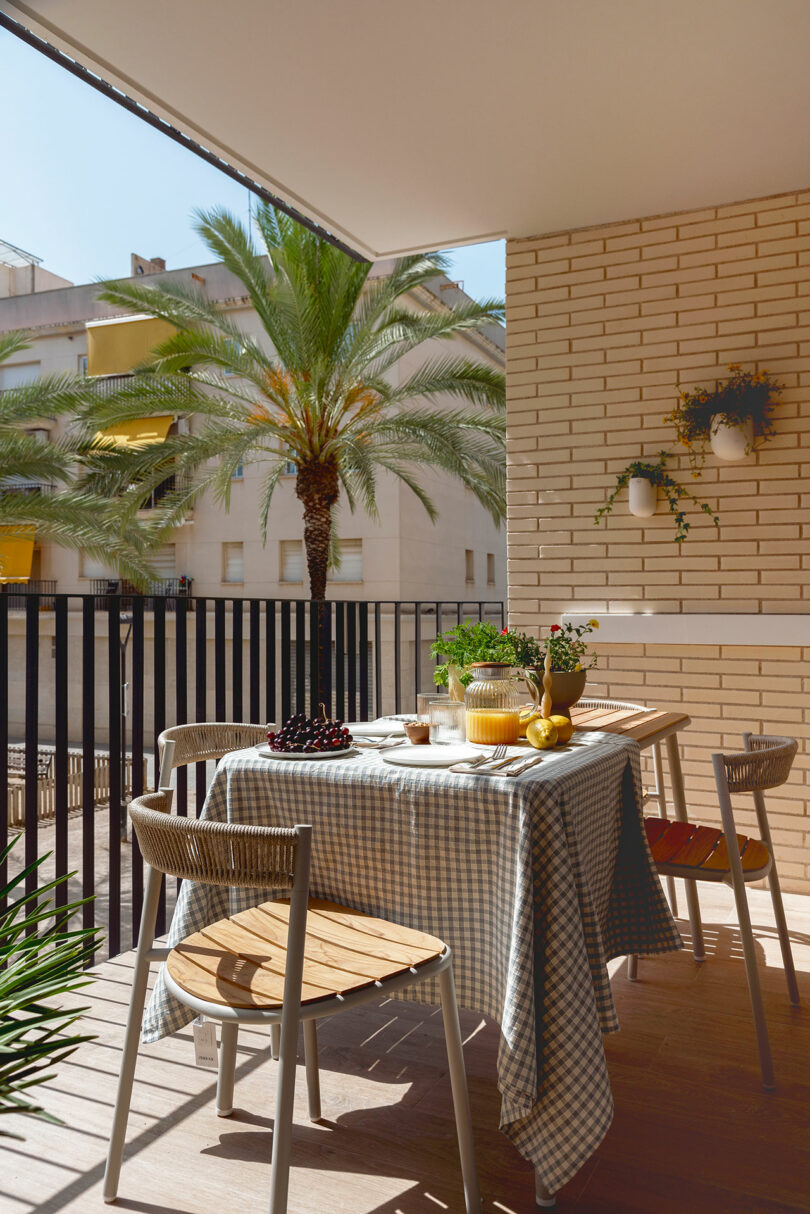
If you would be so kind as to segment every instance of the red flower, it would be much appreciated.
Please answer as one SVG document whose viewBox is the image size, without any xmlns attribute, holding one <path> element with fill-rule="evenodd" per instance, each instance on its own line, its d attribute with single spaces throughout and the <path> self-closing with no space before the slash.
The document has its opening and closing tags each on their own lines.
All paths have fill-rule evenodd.
<svg viewBox="0 0 810 1214">
<path fill-rule="evenodd" d="M 508 630 L 505 626 L 501 631 L 500 635 L 504 636 L 508 635 Z"/>
<path fill-rule="evenodd" d="M 550 626 L 550 630 L 549 630 L 552 634 L 557 632 L 561 630 L 561 626 L 555 624 Z"/>
</svg>

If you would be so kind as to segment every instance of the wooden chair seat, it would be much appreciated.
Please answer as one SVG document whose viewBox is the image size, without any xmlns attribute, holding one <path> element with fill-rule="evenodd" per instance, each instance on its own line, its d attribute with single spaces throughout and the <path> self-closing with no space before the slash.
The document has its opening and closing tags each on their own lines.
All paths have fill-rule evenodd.
<svg viewBox="0 0 810 1214">
<path fill-rule="evenodd" d="M 658 818 L 645 818 L 645 828 L 652 855 L 658 869 L 662 874 L 718 881 L 726 880 L 730 872 L 730 861 L 725 837 L 722 829 L 700 826 L 689 822 L 675 821 Z M 767 874 L 771 866 L 771 855 L 766 845 L 760 840 L 737 834 L 737 839 L 744 880 L 755 880 Z"/>
<path fill-rule="evenodd" d="M 273 1010 L 282 1006 L 285 975 L 290 902 L 286 899 L 268 902 L 222 920 L 190 936 L 173 948 L 167 960 L 168 971 L 178 986 L 200 1000 L 229 1007 Z M 446 949 L 442 941 L 431 935 L 363 914 L 359 911 L 327 901 L 310 898 L 308 906 L 301 1001 L 303 1005 L 349 993 L 399 975 L 438 958 Z"/>
</svg>

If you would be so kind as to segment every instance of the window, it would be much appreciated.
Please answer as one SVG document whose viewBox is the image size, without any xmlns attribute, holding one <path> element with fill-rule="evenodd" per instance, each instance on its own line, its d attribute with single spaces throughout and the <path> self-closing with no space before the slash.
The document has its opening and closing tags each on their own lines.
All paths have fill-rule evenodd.
<svg viewBox="0 0 810 1214">
<path fill-rule="evenodd" d="M 301 540 L 282 540 L 279 546 L 279 558 L 280 575 L 279 579 L 281 582 L 302 583 L 304 566 L 303 557 L 303 545 Z"/>
<path fill-rule="evenodd" d="M 150 555 L 149 559 L 154 569 L 158 579 L 174 578 L 176 575 L 176 553 L 174 544 L 169 544 L 162 547 L 154 553 Z"/>
<path fill-rule="evenodd" d="M 113 579 L 118 576 L 108 568 L 103 562 L 91 557 L 88 553 L 82 552 L 79 559 L 79 576 L 83 579 Z"/>
<path fill-rule="evenodd" d="M 465 550 L 465 579 L 468 584 L 474 583 L 475 579 L 474 560 L 474 554 L 473 550 Z"/>
<path fill-rule="evenodd" d="M 33 362 L 0 366 L 0 390 L 4 390 L 19 387 L 37 380 L 40 374 L 41 365 L 39 361 Z"/>
<path fill-rule="evenodd" d="M 231 480 L 240 480 L 244 478 L 244 469 L 241 459 L 233 469 L 231 475 Z"/>
<path fill-rule="evenodd" d="M 346 539 L 340 541 L 340 549 L 341 563 L 340 568 L 331 570 L 329 574 L 329 580 L 335 582 L 363 582 L 362 539 Z"/>
<path fill-rule="evenodd" d="M 77 369 L 79 376 L 85 377 L 87 376 L 88 356 L 86 355 L 79 355 L 77 359 Z"/>
<path fill-rule="evenodd" d="M 487 553 L 486 562 L 487 560 L 487 584 L 491 586 L 495 585 L 496 581 L 495 558 L 494 553 Z"/>
<path fill-rule="evenodd" d="M 227 583 L 243 583 L 244 577 L 243 544 L 239 542 L 227 542 L 222 544 L 222 582 Z"/>
</svg>

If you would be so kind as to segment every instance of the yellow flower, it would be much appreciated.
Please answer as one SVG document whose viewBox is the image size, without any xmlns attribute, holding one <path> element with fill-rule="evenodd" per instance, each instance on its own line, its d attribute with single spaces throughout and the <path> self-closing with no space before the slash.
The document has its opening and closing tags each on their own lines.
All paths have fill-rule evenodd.
<svg viewBox="0 0 810 1214">
<path fill-rule="evenodd" d="M 598 630 L 599 628 L 599 624 L 598 620 L 594 619 L 589 619 L 588 623 L 591 628 Z"/>
<path fill-rule="evenodd" d="M 577 663 L 575 667 L 574 666 L 574 671 L 577 672 L 581 671 L 582 668 L 580 663 Z"/>
</svg>

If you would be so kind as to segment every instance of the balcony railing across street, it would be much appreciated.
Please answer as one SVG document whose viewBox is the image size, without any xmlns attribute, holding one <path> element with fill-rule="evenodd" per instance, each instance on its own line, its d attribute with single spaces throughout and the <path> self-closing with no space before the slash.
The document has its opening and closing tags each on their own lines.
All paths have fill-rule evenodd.
<svg viewBox="0 0 810 1214">
<path fill-rule="evenodd" d="M 12 830 L 9 778 L 22 746 L 24 843 L 18 844 L 12 860 L 18 867 L 53 849 L 56 875 L 78 869 L 79 895 L 89 897 L 106 886 L 109 893 L 106 952 L 112 956 L 135 943 L 143 890 L 143 866 L 136 842 L 126 842 L 126 800 L 153 782 L 156 737 L 167 725 L 198 720 L 282 721 L 296 711 L 320 712 L 350 721 L 414 709 L 416 692 L 430 688 L 436 659 L 429 652 L 436 635 L 463 620 L 486 619 L 502 627 L 506 616 L 503 602 L 313 602 L 302 600 L 191 597 L 190 587 L 164 583 L 160 593 L 121 593 L 121 584 L 102 581 L 89 595 L 42 594 L 12 587 L 0 595 L 0 723 L 0 848 Z M 199 813 L 207 787 L 205 764 L 192 771 L 178 770 L 177 807 L 180 814 Z M 45 745 L 52 751 L 48 823 L 41 824 L 38 760 Z M 98 808 L 98 754 L 102 754 L 109 789 L 106 813 Z M 92 901 L 82 909 L 86 926 L 97 921 Z M 165 930 L 167 914 L 164 890 L 158 928 Z M 64 885 L 55 892 L 63 905 L 68 895 Z"/>
</svg>

